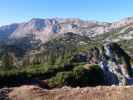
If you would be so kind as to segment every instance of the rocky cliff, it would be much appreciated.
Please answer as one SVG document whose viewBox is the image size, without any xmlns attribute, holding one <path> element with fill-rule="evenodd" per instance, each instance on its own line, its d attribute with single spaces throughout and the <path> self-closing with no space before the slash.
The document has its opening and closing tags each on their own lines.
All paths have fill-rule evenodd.
<svg viewBox="0 0 133 100">
<path fill-rule="evenodd" d="M 78 33 L 78 34 L 87 36 L 92 37 L 106 33 L 108 34 L 111 33 L 117 33 L 117 39 L 116 37 L 112 38 L 110 37 L 109 39 L 117 41 L 128 39 L 132 39 L 133 22 L 133 18 L 132 17 L 128 17 L 119 21 L 111 23 L 106 22 L 90 21 L 86 21 L 78 19 L 74 19 L 70 18 L 66 19 L 55 18 L 51 19 L 33 19 L 27 22 L 22 23 L 18 24 L 13 24 L 5 26 L 0 27 L 0 39 L 4 39 L 2 38 L 8 39 L 6 38 L 14 39 L 18 39 L 31 36 L 35 39 L 33 40 L 41 40 L 43 43 L 49 40 L 49 39 L 57 37 L 61 35 L 62 34 L 69 32 Z"/>
</svg>

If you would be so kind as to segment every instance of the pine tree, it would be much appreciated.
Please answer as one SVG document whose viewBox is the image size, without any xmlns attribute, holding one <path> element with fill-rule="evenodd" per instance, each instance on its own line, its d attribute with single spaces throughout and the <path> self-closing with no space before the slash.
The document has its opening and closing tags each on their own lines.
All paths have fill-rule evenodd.
<svg viewBox="0 0 133 100">
<path fill-rule="evenodd" d="M 16 58 L 14 54 L 12 53 L 7 53 L 3 55 L 2 58 L 2 65 L 7 68 L 10 68 L 16 65 Z"/>
</svg>

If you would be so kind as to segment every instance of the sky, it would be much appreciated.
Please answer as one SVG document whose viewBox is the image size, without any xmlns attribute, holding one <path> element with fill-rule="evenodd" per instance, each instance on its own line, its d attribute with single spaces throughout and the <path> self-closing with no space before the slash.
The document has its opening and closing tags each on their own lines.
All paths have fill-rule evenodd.
<svg viewBox="0 0 133 100">
<path fill-rule="evenodd" d="M 0 26 L 3 25 L 5 25 L 13 23 L 27 21 L 33 18 L 52 18 L 56 17 L 61 18 L 79 18 L 85 20 L 94 20 L 108 22 L 116 21 L 121 19 L 127 17 L 133 16 L 133 0 L 0 0 Z"/>
</svg>

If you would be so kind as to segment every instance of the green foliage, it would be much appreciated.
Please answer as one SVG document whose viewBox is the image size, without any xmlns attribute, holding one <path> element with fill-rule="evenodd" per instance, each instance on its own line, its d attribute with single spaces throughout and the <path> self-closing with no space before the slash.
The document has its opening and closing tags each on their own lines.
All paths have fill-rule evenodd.
<svg viewBox="0 0 133 100">
<path fill-rule="evenodd" d="M 42 51 L 31 55 L 26 55 L 25 58 L 22 59 L 23 63 L 21 66 L 13 67 L 9 70 L 7 67 L 7 70 L 0 68 L 0 76 L 1 80 L 4 79 L 5 79 L 4 83 L 9 83 L 9 84 L 15 80 L 15 82 L 23 81 L 23 79 L 36 79 L 34 78 L 41 79 L 49 79 L 49 83 L 50 83 L 52 87 L 60 87 L 64 85 L 77 86 L 84 86 L 91 85 L 90 83 L 92 76 L 91 74 L 90 76 L 90 71 L 85 70 L 83 67 L 84 63 L 72 61 L 74 55 L 82 52 L 85 53 L 86 53 L 90 50 L 89 49 L 95 46 L 99 47 L 102 44 L 95 42 L 97 41 L 89 41 L 91 40 L 87 37 L 84 37 L 76 34 L 68 33 L 70 34 L 66 34 L 62 37 L 58 37 L 60 38 L 53 39 L 42 45 L 43 51 L 39 48 L 35 50 L 38 51 Z M 94 80 L 94 81 L 92 79 L 93 83 L 97 82 Z M 17 80 L 15 79 L 19 79 L 21 80 Z M 7 65 L 9 65 L 8 62 Z M 15 84 L 17 83 L 12 83 Z M 82 44 L 81 42 L 82 40 Z"/>
<path fill-rule="evenodd" d="M 65 72 L 61 72 L 57 73 L 55 77 L 52 77 L 51 80 L 50 78 L 48 82 L 49 82 L 50 87 L 61 87 L 65 85 L 76 87 L 77 86 L 82 86 L 80 87 L 89 86 L 102 85 L 104 83 L 103 74 L 101 70 L 98 65 L 92 65 L 90 69 L 88 70 L 87 70 L 83 68 L 83 64 L 79 64 L 78 66 L 74 67 L 75 68 L 71 71 L 66 72 L 65 70 Z"/>
<path fill-rule="evenodd" d="M 132 47 L 133 43 L 133 39 L 129 40 L 127 40 L 119 41 L 119 43 L 126 52 L 130 55 L 132 55 L 133 53 L 133 45 Z"/>
<path fill-rule="evenodd" d="M 64 72 L 56 73 L 58 74 L 54 77 L 50 79 L 49 78 L 48 84 L 49 82 L 49 86 L 53 88 L 54 87 L 61 87 L 65 85 L 69 85 L 67 83 L 67 79 L 71 77 L 73 77 L 73 73 L 71 71 L 69 72 Z"/>
<path fill-rule="evenodd" d="M 103 76 L 103 72 L 102 71 L 98 65 L 91 65 L 89 69 L 87 69 L 83 68 L 83 65 L 79 65 L 79 66 L 74 68 L 73 72 L 75 75 L 77 82 L 76 81 L 77 84 L 75 85 L 79 86 L 77 85 L 82 86 L 89 86 L 87 85 L 91 86 L 94 86 L 100 84 L 102 85 L 104 82 Z"/>
<path fill-rule="evenodd" d="M 15 67 L 16 58 L 15 58 L 14 54 L 10 53 L 6 53 L 2 56 L 1 60 L 2 64 L 2 68 L 3 66 L 4 68 L 9 70 L 10 69 L 13 67 Z"/>
</svg>

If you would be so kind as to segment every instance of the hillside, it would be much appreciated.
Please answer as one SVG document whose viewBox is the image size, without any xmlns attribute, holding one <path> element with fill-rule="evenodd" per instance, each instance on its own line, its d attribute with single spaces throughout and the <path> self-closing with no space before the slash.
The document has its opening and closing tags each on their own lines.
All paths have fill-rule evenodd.
<svg viewBox="0 0 133 100">
<path fill-rule="evenodd" d="M 125 91 L 133 92 L 125 85 L 133 85 L 133 41 L 133 18 L 129 17 L 121 20 L 117 22 L 109 23 L 93 21 L 85 21 L 78 19 L 33 19 L 28 22 L 17 24 L 13 24 L 5 26 L 0 27 L 0 88 L 6 87 L 12 89 L 11 96 L 14 100 L 14 95 L 19 97 L 21 94 L 16 94 L 16 91 L 22 92 L 22 96 L 25 95 L 25 91 L 29 95 L 33 95 L 32 90 L 29 90 L 36 86 L 38 86 L 34 88 L 38 90 L 43 94 L 39 94 L 40 98 L 44 95 L 45 96 L 43 89 L 50 89 L 59 88 L 62 90 L 54 90 L 57 92 L 57 99 L 60 92 L 68 93 L 61 88 L 65 86 L 73 87 L 67 89 L 70 93 L 74 91 L 78 96 L 76 98 L 72 93 L 72 98 L 76 99 L 79 95 L 82 99 L 85 96 L 81 96 L 75 88 L 80 86 L 79 91 L 86 89 L 90 92 L 85 93 L 85 95 L 93 94 L 97 99 L 97 93 L 100 97 L 106 95 L 106 90 L 111 94 L 107 94 L 112 98 L 112 96 L 116 96 L 115 98 L 119 97 L 119 95 L 126 94 L 120 99 L 126 98 L 127 95 Z M 116 91 L 121 93 L 117 95 L 113 94 L 115 90 L 114 86 L 110 88 L 105 86 L 111 86 L 116 85 Z M 51 95 L 51 91 L 55 91 L 53 90 L 46 90 L 46 94 Z M 26 89 L 23 90 L 23 85 L 28 85 Z M 103 89 L 103 93 L 100 95 L 100 89 Z M 92 88 L 92 87 L 101 85 L 100 87 Z M 123 86 L 122 88 L 117 86 Z M 22 85 L 22 90 L 20 89 Z M 31 94 L 28 92 L 31 91 Z M 90 88 L 84 88 L 89 87 Z M 60 97 L 63 98 L 63 96 Z"/>
<path fill-rule="evenodd" d="M 74 19 L 70 18 L 66 19 L 55 18 L 51 19 L 31 19 L 30 21 L 22 23 L 8 25 L 0 27 L 0 39 L 18 39 L 26 37 L 31 37 L 35 39 L 36 40 L 40 40 L 44 43 L 52 38 L 58 37 L 63 34 L 69 32 L 78 33 L 76 34 L 92 37 L 106 33 L 117 33 L 118 38 L 117 41 L 123 39 L 131 39 L 132 37 L 133 17 L 129 17 L 124 19 L 123 19 L 119 21 L 111 23 L 106 22 L 90 21 L 86 21 L 78 19 Z"/>
</svg>

